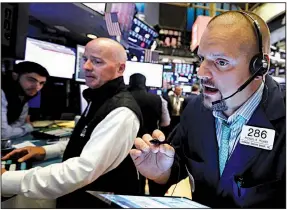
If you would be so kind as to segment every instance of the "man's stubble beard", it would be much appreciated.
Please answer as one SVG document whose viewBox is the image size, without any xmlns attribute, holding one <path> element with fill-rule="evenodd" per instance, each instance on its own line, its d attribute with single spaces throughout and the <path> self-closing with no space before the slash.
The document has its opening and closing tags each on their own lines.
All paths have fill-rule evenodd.
<svg viewBox="0 0 287 210">
<path fill-rule="evenodd" d="M 207 110 L 216 111 L 225 111 L 229 108 L 228 107 L 225 101 L 224 100 L 219 103 L 216 105 L 212 105 L 212 102 L 210 97 L 208 96 L 203 95 L 202 100 L 202 102 L 205 108 L 209 109 Z M 222 99 L 222 95 L 221 94 L 221 98 L 220 100 Z"/>
</svg>

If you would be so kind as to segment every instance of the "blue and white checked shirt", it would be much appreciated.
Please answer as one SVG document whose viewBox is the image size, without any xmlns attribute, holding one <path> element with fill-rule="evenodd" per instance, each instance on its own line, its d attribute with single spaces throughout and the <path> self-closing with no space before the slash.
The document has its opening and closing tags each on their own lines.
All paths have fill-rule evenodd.
<svg viewBox="0 0 287 210">
<path fill-rule="evenodd" d="M 219 147 L 221 142 L 222 136 L 221 128 L 222 126 L 222 122 L 224 121 L 229 125 L 231 125 L 231 131 L 229 143 L 228 159 L 229 159 L 237 144 L 239 140 L 240 136 L 243 126 L 244 125 L 248 122 L 252 115 L 255 110 L 259 104 L 262 98 L 264 86 L 263 82 L 260 87 L 258 89 L 241 107 L 227 119 L 227 117 L 221 112 L 217 111 L 213 111 L 213 115 L 215 118 L 215 122 L 217 139 Z M 243 117 L 246 120 L 242 122 L 243 121 L 238 120 L 239 116 Z"/>
</svg>

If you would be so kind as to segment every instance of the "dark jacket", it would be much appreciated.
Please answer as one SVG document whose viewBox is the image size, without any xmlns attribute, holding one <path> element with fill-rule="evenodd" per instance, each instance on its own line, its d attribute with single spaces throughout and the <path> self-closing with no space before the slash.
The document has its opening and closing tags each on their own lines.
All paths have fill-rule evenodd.
<svg viewBox="0 0 287 210">
<path fill-rule="evenodd" d="M 182 105 L 182 111 L 185 109 L 189 102 L 190 101 L 192 101 L 194 99 L 192 98 L 199 97 L 197 94 L 192 93 L 187 97 L 185 97 L 185 98 Z"/>
<path fill-rule="evenodd" d="M 147 133 L 151 134 L 154 130 L 159 128 L 159 123 L 161 119 L 162 111 L 162 103 L 161 98 L 157 95 L 147 92 L 147 89 L 145 85 L 145 77 L 139 74 L 135 74 L 130 77 L 130 85 L 129 90 L 133 96 L 140 108 L 143 116 L 144 126 L 144 132 L 143 134 Z"/>
<path fill-rule="evenodd" d="M 225 168 L 221 179 L 219 173 L 218 145 L 215 128 L 215 121 L 211 111 L 206 109 L 202 104 L 202 99 L 197 97 L 189 103 L 182 115 L 180 123 L 172 140 L 172 144 L 176 150 L 176 157 L 172 169 L 171 176 L 166 187 L 188 176 L 187 169 L 193 177 L 195 182 L 195 190 L 192 194 L 193 200 L 213 208 L 286 208 L 286 146 L 285 93 L 281 92 L 279 86 L 270 76 L 266 76 L 266 85 L 261 102 L 246 125 L 276 130 L 273 150 L 266 150 L 244 145 L 238 143 Z M 236 180 L 236 176 L 241 177 L 244 183 L 241 187 Z"/>
<path fill-rule="evenodd" d="M 172 103 L 171 103 L 169 95 L 168 95 L 171 90 L 172 92 L 172 89 L 168 89 L 165 91 L 163 91 L 162 96 L 167 102 L 168 106 L 169 115 L 172 116 L 172 111 L 173 107 L 172 109 Z"/>
<path fill-rule="evenodd" d="M 63 161 L 64 161 L 70 158 L 80 156 L 81 153 L 84 147 L 89 140 L 94 129 L 111 111 L 119 107 L 126 107 L 132 110 L 137 116 L 140 122 L 142 128 L 142 118 L 140 109 L 131 94 L 127 91 L 123 81 L 123 76 L 107 83 L 98 89 L 86 89 L 83 94 L 87 101 L 92 101 L 92 104 L 86 117 L 84 117 L 86 110 L 77 124 L 74 130 L 63 156 Z M 108 192 L 112 192 L 118 194 L 125 194 L 138 195 L 140 191 L 140 185 L 136 169 L 130 156 L 128 155 L 118 167 L 101 176 L 92 183 L 69 194 L 63 196 L 57 199 L 57 208 L 101 208 L 101 202 L 94 199 L 88 199 L 90 196 L 84 191 L 88 190 Z"/>
</svg>

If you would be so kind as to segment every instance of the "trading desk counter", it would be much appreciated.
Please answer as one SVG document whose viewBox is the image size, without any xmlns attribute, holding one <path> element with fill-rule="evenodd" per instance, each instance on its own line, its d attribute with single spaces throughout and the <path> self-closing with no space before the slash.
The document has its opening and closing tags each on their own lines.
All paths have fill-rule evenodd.
<svg viewBox="0 0 287 210">
<path fill-rule="evenodd" d="M 4 208 L 54 208 L 56 207 L 55 200 L 47 200 L 33 199 L 27 198 L 21 195 L 18 195 L 11 198 L 1 202 L 1 207 Z M 27 135 L 16 139 L 11 139 L 13 145 L 15 145 L 26 142 L 27 141 L 32 143 L 36 146 L 41 146 L 48 145 L 49 141 L 49 139 L 37 139 L 33 136 L 31 135 Z M 59 163 L 62 161 L 62 160 L 61 156 L 57 158 L 53 158 L 42 161 L 37 161 L 32 163 L 32 167 L 36 167 L 39 166 L 44 167 L 50 165 L 50 164 Z"/>
<path fill-rule="evenodd" d="M 26 142 L 27 141 L 32 143 L 36 146 L 41 146 L 50 145 L 46 143 L 50 140 L 48 139 L 36 139 L 31 135 L 30 134 L 16 139 L 10 139 L 12 140 L 12 144 L 14 145 Z M 32 167 L 36 167 L 39 166 L 44 167 L 51 164 L 58 163 L 62 161 L 62 158 L 60 157 L 56 158 L 52 158 L 47 160 L 41 161 L 36 161 L 32 163 Z"/>
</svg>

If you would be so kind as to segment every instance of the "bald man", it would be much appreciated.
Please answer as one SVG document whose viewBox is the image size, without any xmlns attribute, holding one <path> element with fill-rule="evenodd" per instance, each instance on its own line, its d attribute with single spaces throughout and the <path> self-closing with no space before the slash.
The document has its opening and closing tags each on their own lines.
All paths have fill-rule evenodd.
<svg viewBox="0 0 287 210">
<path fill-rule="evenodd" d="M 203 90 L 201 95 L 191 100 L 184 111 L 179 124 L 174 133 L 170 135 L 171 144 L 152 145 L 150 139 L 156 138 L 162 141 L 166 138 L 161 131 L 155 130 L 151 136 L 147 134 L 135 140 L 135 148 L 130 153 L 136 166 L 140 173 L 166 189 L 189 175 L 193 200 L 213 208 L 286 208 L 286 148 L 285 93 L 281 91 L 279 85 L 267 74 L 269 61 L 270 34 L 266 23 L 258 16 L 252 13 L 244 14 L 234 11 L 224 13 L 212 19 L 204 32 L 199 45 L 198 55 L 201 59 L 201 64 L 198 73 Z M 261 38 L 256 33 L 252 18 L 258 22 L 262 36 L 263 48 L 259 45 Z M 247 80 L 252 81 L 243 88 L 242 86 Z M 257 61 L 251 58 L 259 53 Z"/>
<path fill-rule="evenodd" d="M 64 142 L 60 142 L 54 145 L 39 147 L 28 147 L 21 149 L 15 150 L 3 158 L 6 159 L 18 153 L 24 152 L 28 153 L 19 160 L 24 161 L 33 157 L 39 160 L 46 159 L 63 155 L 63 162 L 59 164 L 55 164 L 44 167 L 38 167 L 26 171 L 6 172 L 2 170 L 2 194 L 20 194 L 30 198 L 47 199 L 53 199 L 58 198 L 57 203 L 57 208 L 99 208 L 103 207 L 92 198 L 84 191 L 89 190 L 110 192 L 120 194 L 138 194 L 139 190 L 138 174 L 132 160 L 129 155 L 129 151 L 132 147 L 142 122 L 142 118 L 140 109 L 130 93 L 126 89 L 123 79 L 123 74 L 127 57 L 124 48 L 118 43 L 110 39 L 104 38 L 99 38 L 89 42 L 86 46 L 83 57 L 84 63 L 83 67 L 85 74 L 86 84 L 89 88 L 83 92 L 84 98 L 88 101 L 88 105 L 81 118 L 77 124 L 68 143 Z"/>
</svg>

